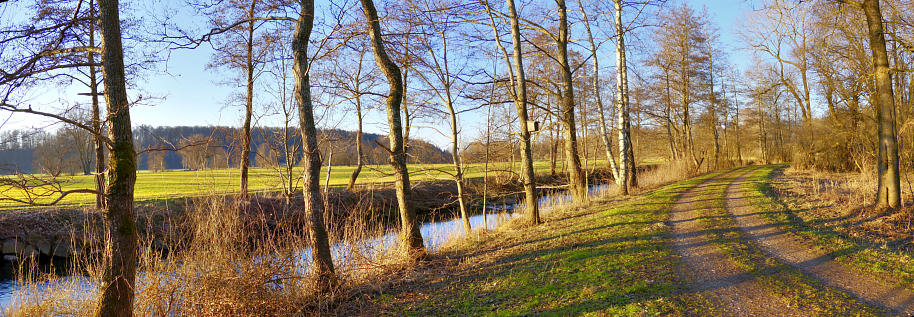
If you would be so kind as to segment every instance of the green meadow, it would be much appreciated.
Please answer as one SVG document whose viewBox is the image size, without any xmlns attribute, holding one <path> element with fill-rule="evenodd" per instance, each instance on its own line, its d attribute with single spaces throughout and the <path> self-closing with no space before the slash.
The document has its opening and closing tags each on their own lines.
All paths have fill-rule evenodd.
<svg viewBox="0 0 914 317">
<path fill-rule="evenodd" d="M 149 201 L 210 195 L 235 194 L 240 186 L 239 176 L 240 172 L 237 168 L 193 171 L 179 170 L 172 170 L 157 172 L 138 170 L 134 196 L 136 201 Z M 256 167 L 249 170 L 249 190 L 253 192 L 270 192 L 281 191 L 283 187 L 282 169 Z M 449 180 L 453 179 L 453 166 L 449 164 L 410 164 L 411 181 L 415 182 Z M 375 185 L 391 183 L 395 180 L 390 165 L 365 165 L 360 173 L 357 184 L 362 185 Z M 94 189 L 94 179 L 92 175 L 59 176 L 56 181 L 60 182 L 62 190 L 87 189 Z M 337 187 L 347 185 L 354 166 L 332 166 L 329 185 Z M 94 195 L 78 193 L 69 195 L 59 202 L 58 206 L 88 205 L 94 203 Z M 515 163 L 514 169 L 509 162 L 489 163 L 489 177 L 513 170 L 519 172 L 520 162 Z M 482 178 L 486 171 L 482 163 L 465 164 L 465 174 L 467 179 Z M 24 191 L 7 187 L 0 189 L 0 198 L 12 198 L 24 200 L 28 197 Z M 549 173 L 550 165 L 549 161 L 535 161 L 534 166 L 536 173 Z M 0 209 L 10 209 L 28 207 L 20 203 L 6 200 L 0 202 Z M 34 199 L 37 203 L 45 203 L 55 200 L 59 195 L 53 195 Z M 296 187 L 300 187 L 301 167 L 296 167 L 294 171 Z M 587 163 L 590 168 L 606 166 L 605 161 L 591 161 Z M 323 166 L 321 177 L 321 185 L 326 184 L 327 166 Z M 562 163 L 557 161 L 557 169 L 561 169 Z"/>
</svg>

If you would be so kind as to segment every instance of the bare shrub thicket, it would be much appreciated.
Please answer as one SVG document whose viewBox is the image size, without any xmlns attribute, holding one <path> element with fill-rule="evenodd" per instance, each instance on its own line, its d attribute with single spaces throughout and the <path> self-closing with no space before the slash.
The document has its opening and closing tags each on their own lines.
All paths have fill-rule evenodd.
<svg viewBox="0 0 914 317">
<path fill-rule="evenodd" d="M 371 210 L 384 210 L 371 201 L 372 190 L 355 194 L 344 207 L 349 211 L 333 210 L 327 217 L 339 283 L 328 295 L 320 295 L 308 266 L 311 262 L 307 234 L 299 206 L 289 206 L 282 197 L 266 197 L 247 206 L 239 205 L 236 201 L 215 195 L 197 199 L 183 207 L 186 211 L 182 217 L 177 211 L 168 213 L 171 217 L 143 215 L 156 228 L 145 232 L 141 239 L 135 313 L 146 316 L 253 316 L 319 314 L 328 310 L 333 302 L 352 294 L 375 288 L 376 283 L 392 271 L 402 269 L 408 261 L 397 248 L 396 240 L 386 241 L 382 239 L 387 232 L 379 219 L 384 218 Z M 77 257 L 70 271 L 62 275 L 29 273 L 40 271 L 33 262 L 24 261 L 21 275 L 18 282 L 23 285 L 14 297 L 13 306 L 3 313 L 11 316 L 90 315 L 97 301 L 97 288 L 89 282 L 98 279 L 105 258 L 103 250 Z M 81 250 L 101 250 L 101 225 L 87 220 L 84 236 L 78 239 Z"/>
</svg>

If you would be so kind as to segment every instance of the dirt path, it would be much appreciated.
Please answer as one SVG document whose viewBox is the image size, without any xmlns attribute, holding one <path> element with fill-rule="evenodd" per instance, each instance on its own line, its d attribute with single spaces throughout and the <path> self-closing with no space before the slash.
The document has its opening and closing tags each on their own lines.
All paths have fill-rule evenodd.
<svg viewBox="0 0 914 317">
<path fill-rule="evenodd" d="M 747 178 L 751 173 L 745 173 L 727 186 L 726 194 L 726 208 L 747 237 L 767 253 L 811 276 L 815 277 L 827 286 L 842 290 L 869 304 L 881 307 L 895 314 L 914 315 L 914 292 L 892 284 L 890 278 L 859 270 L 836 263 L 828 252 L 802 240 L 797 236 L 788 232 L 783 226 L 762 217 L 758 209 L 752 205 L 751 193 L 743 189 Z"/>
<path fill-rule="evenodd" d="M 805 316 L 804 312 L 788 306 L 784 298 L 764 288 L 751 273 L 740 268 L 734 263 L 712 243 L 709 235 L 700 220 L 706 216 L 705 208 L 712 206 L 712 202 L 699 199 L 701 191 L 714 186 L 726 186 L 721 184 L 715 184 L 719 178 L 745 171 L 746 170 L 734 170 L 706 181 L 688 190 L 673 204 L 669 221 L 672 227 L 673 243 L 674 250 L 681 255 L 680 275 L 686 278 L 691 284 L 694 291 L 716 304 L 727 313 L 734 316 Z"/>
</svg>

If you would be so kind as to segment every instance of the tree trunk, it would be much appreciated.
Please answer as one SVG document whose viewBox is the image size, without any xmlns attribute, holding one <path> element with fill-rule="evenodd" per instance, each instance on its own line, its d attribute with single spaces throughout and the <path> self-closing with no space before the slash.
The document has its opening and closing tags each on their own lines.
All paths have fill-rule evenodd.
<svg viewBox="0 0 914 317">
<path fill-rule="evenodd" d="M 576 119 L 574 114 L 575 102 L 573 87 L 573 81 L 568 54 L 568 43 L 569 37 L 567 17 L 567 9 L 564 0 L 556 0 L 559 18 L 559 35 L 557 39 L 558 53 L 558 58 L 561 70 L 562 82 L 562 100 L 561 121 L 564 126 L 564 135 L 565 139 L 564 146 L 569 178 L 570 190 L 575 203 L 582 204 L 588 202 L 588 197 L 579 154 L 576 131 Z"/>
<path fill-rule="evenodd" d="M 353 190 L 356 182 L 364 163 L 363 160 L 363 146 L 362 142 L 363 134 L 363 121 L 361 107 L 361 97 L 360 95 L 356 97 L 357 132 L 356 139 L 357 160 L 357 164 L 350 177 L 349 182 L 347 186 L 347 190 Z"/>
<path fill-rule="evenodd" d="M 330 183 L 332 172 L 332 157 L 334 152 L 333 150 L 332 143 L 329 139 L 327 148 L 328 150 L 327 161 L 326 165 L 327 167 L 325 180 L 324 191 L 324 197 L 326 200 L 329 196 L 330 187 Z"/>
<path fill-rule="evenodd" d="M 96 208 L 100 210 L 104 208 L 105 200 L 105 174 L 105 148 L 103 139 L 100 135 L 102 132 L 101 123 L 97 74 L 95 54 L 93 51 L 88 53 L 89 64 L 90 90 L 92 106 L 92 128 L 97 135 L 94 136 L 95 168 L 95 188 L 98 193 L 96 196 Z M 95 34 L 95 20 L 89 23 L 89 42 L 90 47 L 96 47 Z M 96 14 L 94 1 L 90 1 L 91 17 L 95 18 Z"/>
<path fill-rule="evenodd" d="M 389 135 L 390 147 L 389 151 L 391 163 L 396 175 L 396 191 L 401 221 L 401 232 L 400 237 L 402 245 L 407 248 L 407 254 L 413 257 L 424 257 L 425 249 L 419 226 L 418 220 L 412 205 L 411 189 L 406 161 L 406 155 L 400 113 L 400 108 L 403 96 L 403 82 L 399 68 L 390 58 L 384 48 L 378 16 L 372 0 L 360 0 L 363 8 L 363 12 L 369 24 L 369 33 L 372 47 L 378 67 L 382 70 L 389 82 L 389 94 L 387 100 L 387 112 L 390 129 Z"/>
<path fill-rule="evenodd" d="M 581 0 L 578 0 L 584 23 L 591 55 L 593 59 L 592 92 L 595 97 L 598 109 L 599 120 L 598 124 L 601 136 L 601 140 L 605 149 L 605 155 L 607 159 L 607 164 L 615 181 L 621 179 L 620 172 L 617 165 L 616 159 L 612 151 L 611 133 L 606 126 L 606 119 L 603 101 L 600 91 L 599 60 L 597 56 L 597 49 L 590 25 L 588 16 Z"/>
<path fill-rule="evenodd" d="M 530 224 L 537 224 L 541 223 L 536 195 L 535 194 L 536 190 L 531 141 L 531 133 L 528 126 L 529 118 L 527 103 L 526 78 L 523 63 L 523 54 L 519 28 L 519 20 L 516 10 L 514 0 L 505 0 L 508 6 L 511 19 L 512 41 L 513 48 L 514 70 L 516 81 L 516 92 L 515 104 L 521 128 L 520 134 L 521 140 L 521 154 L 522 166 L 521 177 L 524 187 L 526 215 Z"/>
<path fill-rule="evenodd" d="M 623 195 L 628 195 L 630 189 L 637 186 L 636 170 L 631 139 L 630 126 L 630 111 L 627 76 L 627 63 L 624 39 L 624 35 L 625 31 L 622 22 L 622 13 L 621 0 L 614 0 L 614 4 L 616 13 L 615 18 L 615 23 L 617 36 L 616 47 L 617 69 L 617 107 L 619 126 L 619 135 L 620 177 L 617 181 Z"/>
<path fill-rule="evenodd" d="M 469 235 L 472 230 L 467 209 L 465 198 L 464 178 L 462 166 L 459 154 L 457 115 L 452 102 L 450 92 L 450 87 L 449 86 L 445 88 L 447 97 L 446 104 L 450 119 L 452 148 L 451 148 L 453 164 L 455 173 L 454 179 L 457 187 L 458 201 L 460 214 L 466 234 Z M 445 58 L 445 65 L 447 62 Z"/>
<path fill-rule="evenodd" d="M 318 135 L 315 126 L 310 88 L 308 45 L 313 26 L 314 14 L 314 0 L 301 0 L 301 10 L 294 32 L 292 45 L 293 53 L 293 73 L 295 88 L 295 96 L 298 107 L 303 150 L 303 160 L 305 167 L 303 173 L 303 195 L 305 211 L 309 223 L 308 233 L 311 249 L 314 273 L 318 279 L 319 290 L 327 291 L 333 285 L 334 277 L 334 266 L 331 256 L 328 236 L 324 222 L 324 204 L 319 182 L 321 165 L 321 160 L 317 140 Z"/>
<path fill-rule="evenodd" d="M 901 206 L 899 159 L 897 143 L 895 132 L 895 114 L 894 95 L 884 34 L 882 17 L 878 0 L 863 0 L 863 7 L 867 22 L 869 32 L 868 34 L 875 67 L 876 101 L 878 144 L 879 160 L 877 164 L 879 183 L 877 194 L 877 208 L 896 208 Z"/>
<path fill-rule="evenodd" d="M 735 113 L 734 117 L 735 131 L 735 137 L 736 141 L 735 142 L 737 153 L 737 158 L 740 166 L 744 165 L 743 164 L 743 160 L 741 148 L 740 124 L 739 115 L 740 111 L 739 107 L 740 103 L 738 99 L 736 99 L 737 94 L 734 94 Z"/>
<path fill-rule="evenodd" d="M 487 108 L 486 127 L 486 134 L 484 162 L 484 171 L 483 180 L 484 182 L 482 202 L 482 207 L 484 230 L 489 230 L 487 214 L 488 183 L 489 161 L 491 138 L 491 115 L 494 102 L 490 102 L 495 100 L 497 84 L 493 81 L 492 87 L 490 95 L 491 99 Z M 494 27 L 494 18 L 493 21 L 493 30 L 496 30 L 496 39 L 498 42 L 499 37 L 497 31 Z M 500 40 L 498 45 L 501 47 Z M 507 58 L 507 54 L 505 54 L 505 58 Z M 506 53 L 505 49 L 503 52 Z"/>
<path fill-rule="evenodd" d="M 249 18 L 252 20 L 248 22 L 246 45 L 246 57 L 247 87 L 245 105 L 245 115 L 242 130 L 242 142 L 240 170 L 240 197 L 247 200 L 248 188 L 248 171 L 250 163 L 251 141 L 251 123 L 253 107 L 254 77 L 253 46 L 255 21 L 253 20 L 257 1 L 253 0 L 250 4 Z"/>
<path fill-rule="evenodd" d="M 717 109 L 717 98 L 714 89 L 714 72 L 713 53 L 710 41 L 707 41 L 709 62 L 710 96 L 710 100 L 709 113 L 711 117 L 711 130 L 713 138 L 713 145 L 714 155 L 713 168 L 719 168 L 720 145 L 719 138 L 719 127 Z"/>
<path fill-rule="evenodd" d="M 672 121 L 672 109 L 673 105 L 671 89 L 670 72 L 666 67 L 662 66 L 663 68 L 665 87 L 665 101 L 666 105 L 665 109 L 666 121 L 666 128 L 671 156 L 671 160 L 676 160 L 680 159 L 680 154 L 676 151 L 675 140 L 672 131 L 673 122 Z"/>
<path fill-rule="evenodd" d="M 131 123 L 129 102 L 127 98 L 118 0 L 99 0 L 100 23 L 103 46 L 101 59 L 108 119 L 108 136 L 112 143 L 107 182 L 104 217 L 110 237 L 105 240 L 108 256 L 100 284 L 100 292 L 98 304 L 95 311 L 95 316 L 133 316 L 134 292 L 136 274 L 138 238 L 133 205 L 136 176 L 136 162 Z"/>
<path fill-rule="evenodd" d="M 403 61 L 402 78 L 402 100 L 400 106 L 403 112 L 403 135 L 404 153 L 408 153 L 411 128 L 411 118 L 408 100 L 408 96 L 407 92 L 408 88 L 407 83 L 409 71 L 411 65 L 410 52 L 410 42 L 411 36 L 405 37 Z M 412 31 L 413 25 L 410 23 L 407 29 L 407 34 Z"/>
</svg>

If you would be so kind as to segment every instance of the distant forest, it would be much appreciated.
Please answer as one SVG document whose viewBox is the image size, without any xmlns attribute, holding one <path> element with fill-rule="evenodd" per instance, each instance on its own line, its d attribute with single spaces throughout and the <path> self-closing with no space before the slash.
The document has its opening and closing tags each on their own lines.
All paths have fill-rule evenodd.
<svg viewBox="0 0 914 317">
<path fill-rule="evenodd" d="M 133 130 L 139 170 L 181 169 L 203 169 L 237 167 L 240 161 L 240 129 L 229 127 L 213 127 L 191 126 L 163 127 L 139 126 Z M 54 132 L 38 130 L 12 130 L 0 132 L 0 174 L 20 173 L 79 174 L 88 174 L 94 165 L 93 139 L 87 132 L 74 128 L 62 128 Z M 251 138 L 251 160 L 256 167 L 284 165 L 290 160 L 297 166 L 301 156 L 300 131 L 292 127 L 283 134 L 283 128 L 254 128 Z M 357 161 L 355 132 L 333 129 L 320 131 L 320 148 L 326 165 L 332 149 L 332 165 L 355 165 Z M 449 163 L 450 154 L 423 140 L 411 139 L 409 143 L 410 163 Z M 364 132 L 362 139 L 364 147 L 366 164 L 387 164 L 389 155 L 378 143 L 386 146 L 388 142 L 386 136 Z"/>
</svg>

